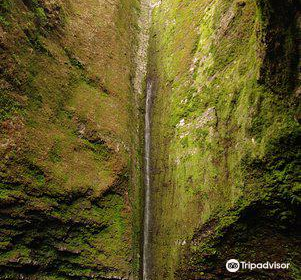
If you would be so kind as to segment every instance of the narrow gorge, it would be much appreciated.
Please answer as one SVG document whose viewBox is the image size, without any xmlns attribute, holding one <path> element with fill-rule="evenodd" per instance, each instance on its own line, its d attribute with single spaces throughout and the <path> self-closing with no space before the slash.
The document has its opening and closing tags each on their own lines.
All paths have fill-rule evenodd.
<svg viewBox="0 0 301 280">
<path fill-rule="evenodd" d="M 300 60 L 300 21 L 300 0 L 0 0 L 0 279 L 19 280 L 114 280 L 301 280 L 301 202 L 300 167 L 301 163 Z M 289 264 L 287 268 L 242 267 L 243 263 Z M 235 259 L 239 268 L 234 272 Z"/>
</svg>

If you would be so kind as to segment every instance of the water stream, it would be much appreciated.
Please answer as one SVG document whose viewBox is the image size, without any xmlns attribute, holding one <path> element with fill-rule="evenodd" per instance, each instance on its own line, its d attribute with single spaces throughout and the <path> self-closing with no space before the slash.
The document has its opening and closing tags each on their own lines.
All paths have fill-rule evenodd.
<svg viewBox="0 0 301 280">
<path fill-rule="evenodd" d="M 153 88 L 152 80 L 148 79 L 147 81 L 145 111 L 144 144 L 144 155 L 145 153 L 144 164 L 145 168 L 144 173 L 145 184 L 144 209 L 143 239 L 143 260 L 142 258 L 143 280 L 150 280 L 150 263 L 151 259 L 150 248 L 151 206 L 151 168 L 150 164 L 151 150 L 151 123 Z M 148 52 L 150 33 L 150 28 L 153 9 L 161 4 L 161 0 L 154 3 L 150 0 L 142 0 L 141 5 L 141 15 L 139 21 L 139 25 L 141 29 L 139 36 L 139 46 L 136 59 L 137 66 L 134 84 L 135 90 L 138 96 L 143 94 L 143 86 L 144 80 L 147 76 Z"/>
<path fill-rule="evenodd" d="M 152 81 L 147 81 L 146 99 L 145 110 L 145 160 L 145 186 L 144 223 L 143 246 L 143 280 L 149 280 L 149 272 L 150 266 L 149 268 L 150 258 L 150 245 L 149 241 L 150 227 L 150 217 L 151 197 L 150 199 L 151 194 L 150 173 L 151 172 L 150 161 L 151 137 L 151 118 L 152 96 L 153 92 L 152 87 Z"/>
</svg>

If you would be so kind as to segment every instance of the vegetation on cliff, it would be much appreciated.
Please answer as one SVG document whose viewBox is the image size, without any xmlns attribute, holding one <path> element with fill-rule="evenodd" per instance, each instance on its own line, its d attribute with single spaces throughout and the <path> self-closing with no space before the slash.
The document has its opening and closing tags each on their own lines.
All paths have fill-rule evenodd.
<svg viewBox="0 0 301 280">
<path fill-rule="evenodd" d="M 153 221 L 153 279 L 298 279 L 300 275 L 300 239 L 300 183 L 298 179 L 300 164 L 300 112 L 298 106 L 300 90 L 297 84 L 298 51 L 297 31 L 298 1 L 250 1 L 246 0 L 184 1 L 167 0 L 155 9 L 153 17 L 150 75 L 156 83 L 156 98 L 154 102 L 153 125 Z M 225 262 L 231 258 L 255 262 L 274 261 L 291 262 L 291 271 L 242 271 L 234 275 L 225 270 Z"/>
<path fill-rule="evenodd" d="M 132 202 L 136 200 L 132 195 L 138 186 L 131 185 L 132 172 L 129 164 L 136 147 L 132 147 L 131 138 L 135 132 L 132 124 L 133 98 L 132 78 L 135 66 L 133 60 L 136 39 L 139 2 L 135 0 L 106 1 L 4 0 L 0 2 L 0 119 L 0 279 L 99 279 L 113 277 L 127 277 L 137 271 L 136 256 L 139 244 L 133 240 L 133 231 L 139 231 L 132 221 L 140 215 L 136 208 L 133 212 Z"/>
<path fill-rule="evenodd" d="M 299 56 L 300 6 L 298 0 L 167 0 L 153 2 L 149 57 L 147 63 L 149 2 L 140 0 L 0 0 L 0 279 L 56 280 L 121 279 L 138 279 L 141 274 L 141 257 L 143 193 L 142 173 L 144 112 L 142 108 L 146 69 L 155 94 L 152 111 L 151 152 L 151 227 L 150 235 L 152 280 L 281 279 L 286 280 L 301 279 L 300 230 L 300 145 L 301 141 L 300 112 Z M 273 261 L 290 263 L 290 270 L 252 271 L 245 270 L 230 275 L 225 268 L 226 261 L 231 258 L 256 262 Z"/>
</svg>

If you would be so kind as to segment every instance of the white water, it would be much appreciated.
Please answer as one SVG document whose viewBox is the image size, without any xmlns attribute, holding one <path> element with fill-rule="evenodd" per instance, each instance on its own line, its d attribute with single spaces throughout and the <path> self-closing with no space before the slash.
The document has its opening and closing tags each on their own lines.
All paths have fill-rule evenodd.
<svg viewBox="0 0 301 280">
<path fill-rule="evenodd" d="M 144 176 L 145 180 L 144 212 L 143 239 L 143 280 L 150 280 L 150 262 L 151 258 L 150 249 L 151 205 L 151 179 L 150 181 L 151 173 L 150 159 L 151 141 L 151 119 L 152 101 L 153 89 L 152 82 L 148 80 L 147 83 L 146 95 L 145 114 L 144 141 L 145 148 L 144 152 L 145 156 L 144 160 L 145 170 Z M 143 84 L 147 74 L 148 51 L 152 10 L 160 5 L 161 1 L 153 3 L 151 0 L 141 0 L 141 13 L 139 21 L 139 26 L 141 30 L 139 37 L 138 51 L 136 57 L 136 62 L 137 68 L 134 82 L 134 86 L 136 94 L 136 103 L 139 104 L 137 97 L 143 94 Z"/>
<path fill-rule="evenodd" d="M 149 272 L 150 268 L 149 264 L 150 260 L 150 246 L 149 239 L 150 231 L 150 227 L 151 197 L 150 199 L 151 193 L 151 189 L 150 174 L 151 170 L 150 163 L 151 136 L 151 117 L 152 97 L 153 91 L 152 86 L 152 82 L 148 80 L 147 85 L 146 99 L 145 110 L 145 167 L 145 191 L 144 220 L 144 224 L 143 247 L 143 280 L 149 280 Z"/>
</svg>

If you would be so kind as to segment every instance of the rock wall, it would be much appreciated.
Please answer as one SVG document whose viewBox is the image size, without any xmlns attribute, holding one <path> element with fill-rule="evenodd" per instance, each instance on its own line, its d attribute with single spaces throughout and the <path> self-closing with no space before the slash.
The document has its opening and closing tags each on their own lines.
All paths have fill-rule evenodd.
<svg viewBox="0 0 301 280">
<path fill-rule="evenodd" d="M 139 146 L 131 140 L 135 137 L 137 143 L 135 119 L 137 115 L 132 81 L 135 73 L 134 55 L 137 44 L 138 18 L 140 9 L 138 0 L 87 1 L 33 0 L 2 0 L 0 4 L 0 197 L 0 279 L 134 279 L 139 271 L 140 198 Z M 135 168 L 130 167 L 132 161 L 136 161 Z"/>
<path fill-rule="evenodd" d="M 192 1 L 164 0 L 154 9 L 151 42 L 149 75 L 156 83 L 156 96 L 154 103 L 152 137 L 152 182 L 153 224 L 152 239 L 153 279 L 300 279 L 300 237 L 300 184 L 297 179 L 300 166 L 300 116 L 298 79 L 297 72 L 299 56 L 298 36 L 300 7 L 298 1 L 208 0 Z M 254 262 L 274 261 L 291 263 L 291 270 L 282 271 L 244 271 L 234 274 L 226 273 L 225 264 L 229 258 Z"/>
<path fill-rule="evenodd" d="M 148 74 L 155 91 L 152 122 L 152 197 L 151 252 L 152 280 L 280 279 L 289 280 L 300 278 L 300 177 L 300 89 L 298 80 L 300 5 L 297 0 L 200 0 L 194 1 L 164 0 L 153 4 L 153 22 L 151 26 Z M 1 0 L 0 5 L 0 279 L 59 280 L 80 279 L 138 279 L 141 271 L 141 234 L 143 199 L 143 113 L 142 109 L 148 32 L 147 27 L 148 1 L 128 0 Z M 225 263 L 229 258 L 257 262 L 264 261 L 291 262 L 290 270 L 264 271 L 241 271 L 235 274 L 226 274 Z"/>
</svg>

